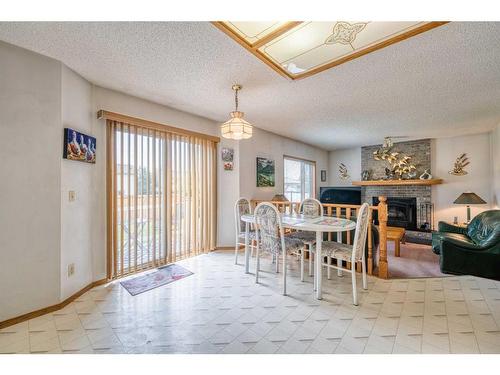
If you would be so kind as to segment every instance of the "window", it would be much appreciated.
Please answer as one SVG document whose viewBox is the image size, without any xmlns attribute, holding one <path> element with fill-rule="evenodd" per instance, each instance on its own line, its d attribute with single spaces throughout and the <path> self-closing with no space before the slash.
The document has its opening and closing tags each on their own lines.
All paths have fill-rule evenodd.
<svg viewBox="0 0 500 375">
<path fill-rule="evenodd" d="M 284 156 L 284 194 L 291 202 L 298 202 L 307 198 L 311 198 L 315 197 L 315 162 Z"/>
</svg>

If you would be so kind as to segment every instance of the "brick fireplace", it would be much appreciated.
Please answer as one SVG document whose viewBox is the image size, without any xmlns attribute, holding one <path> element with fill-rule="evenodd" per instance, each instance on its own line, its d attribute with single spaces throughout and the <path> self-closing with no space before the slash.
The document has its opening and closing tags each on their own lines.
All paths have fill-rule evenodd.
<svg viewBox="0 0 500 375">
<path fill-rule="evenodd" d="M 428 243 L 431 237 L 430 230 L 432 213 L 431 186 L 419 185 L 397 185 L 395 186 L 362 186 L 361 193 L 361 200 L 369 204 L 373 204 L 378 200 L 378 196 L 382 195 L 388 198 L 389 221 L 388 225 L 405 227 L 407 230 L 407 237 L 408 241 L 420 243 Z M 431 169 L 431 143 L 430 139 L 395 143 L 393 151 L 400 152 L 412 157 L 412 163 L 416 164 L 417 172 L 417 178 L 427 169 Z M 362 147 L 361 154 L 361 167 L 362 171 L 367 170 L 371 172 L 371 180 L 379 180 L 385 176 L 385 169 L 388 165 L 383 161 L 378 161 L 373 158 L 373 152 L 378 149 L 381 145 L 370 146 Z M 403 211 L 400 206 L 403 201 L 409 202 L 411 200 L 415 202 L 415 213 L 407 209 L 407 214 L 413 217 L 401 218 Z"/>
</svg>

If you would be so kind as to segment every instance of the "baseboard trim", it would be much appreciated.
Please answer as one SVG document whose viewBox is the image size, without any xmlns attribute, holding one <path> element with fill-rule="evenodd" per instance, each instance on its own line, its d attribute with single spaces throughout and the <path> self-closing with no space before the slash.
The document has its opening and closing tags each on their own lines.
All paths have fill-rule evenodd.
<svg viewBox="0 0 500 375">
<path fill-rule="evenodd" d="M 0 329 L 8 327 L 31 319 L 59 310 L 63 308 L 88 291 L 96 286 L 104 284 L 109 281 L 106 279 L 102 279 L 91 283 L 61 302 L 57 304 L 34 311 L 0 322 Z"/>
<path fill-rule="evenodd" d="M 220 246 L 222 247 L 218 247 L 214 250 L 217 251 L 230 251 L 230 250 L 234 251 L 235 249 L 235 247 L 233 246 Z"/>
</svg>

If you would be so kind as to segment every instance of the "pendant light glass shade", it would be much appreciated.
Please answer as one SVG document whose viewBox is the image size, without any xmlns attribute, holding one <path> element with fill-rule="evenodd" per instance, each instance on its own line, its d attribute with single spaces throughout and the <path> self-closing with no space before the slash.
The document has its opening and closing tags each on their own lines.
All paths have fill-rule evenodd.
<svg viewBox="0 0 500 375">
<path fill-rule="evenodd" d="M 236 110 L 230 113 L 231 119 L 230 119 L 221 125 L 221 133 L 222 137 L 229 139 L 238 140 L 247 139 L 251 138 L 253 133 L 253 129 L 252 125 L 245 120 L 243 112 L 238 111 L 238 92 L 242 87 L 239 85 L 235 85 L 232 87 L 235 92 L 235 104 Z"/>
<path fill-rule="evenodd" d="M 234 111 L 230 113 L 231 119 L 221 125 L 221 129 L 222 137 L 230 139 L 238 140 L 251 138 L 253 133 L 253 129 L 252 125 L 247 122 L 243 117 L 245 113 L 238 111 Z"/>
</svg>

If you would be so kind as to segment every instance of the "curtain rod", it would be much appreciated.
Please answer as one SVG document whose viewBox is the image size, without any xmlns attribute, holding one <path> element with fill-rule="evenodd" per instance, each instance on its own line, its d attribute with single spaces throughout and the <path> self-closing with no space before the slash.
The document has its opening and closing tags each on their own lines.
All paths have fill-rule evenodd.
<svg viewBox="0 0 500 375">
<path fill-rule="evenodd" d="M 168 125 L 155 122 L 143 119 L 121 114 L 104 110 L 99 110 L 97 113 L 97 119 L 107 119 L 111 120 L 130 124 L 156 130 L 174 133 L 186 136 L 191 136 L 210 140 L 217 143 L 221 141 L 219 137 L 197 132 L 179 128 Z"/>
</svg>

